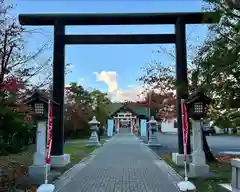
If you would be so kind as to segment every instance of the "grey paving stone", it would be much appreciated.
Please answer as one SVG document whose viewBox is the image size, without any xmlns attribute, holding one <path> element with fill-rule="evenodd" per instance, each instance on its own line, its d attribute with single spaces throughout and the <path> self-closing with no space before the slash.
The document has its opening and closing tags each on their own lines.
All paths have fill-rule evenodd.
<svg viewBox="0 0 240 192">
<path fill-rule="evenodd" d="M 60 192 L 135 192 L 174 192 L 178 191 L 169 173 L 168 174 L 167 169 L 160 169 L 156 162 L 157 158 L 145 145 L 140 143 L 139 139 L 133 135 L 129 134 L 121 134 L 114 137 L 114 139 L 109 140 L 98 152 L 94 158 L 92 158 L 90 162 L 79 172 L 64 186 L 56 190 Z"/>
</svg>

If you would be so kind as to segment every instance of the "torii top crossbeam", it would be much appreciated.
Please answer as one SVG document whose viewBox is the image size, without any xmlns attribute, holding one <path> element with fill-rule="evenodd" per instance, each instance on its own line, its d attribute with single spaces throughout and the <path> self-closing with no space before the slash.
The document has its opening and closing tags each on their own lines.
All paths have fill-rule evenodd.
<svg viewBox="0 0 240 192">
<path fill-rule="evenodd" d="M 67 25 L 141 25 L 162 24 L 175 24 L 178 18 L 180 17 L 184 20 L 185 24 L 195 24 L 214 23 L 218 22 L 220 17 L 213 17 L 213 14 L 217 14 L 214 12 L 189 12 L 185 13 L 181 12 L 179 13 L 119 13 L 97 14 L 89 14 L 91 13 L 83 14 L 19 14 L 19 20 L 21 25 L 54 25 L 56 20 L 61 22 L 62 24 Z"/>
</svg>

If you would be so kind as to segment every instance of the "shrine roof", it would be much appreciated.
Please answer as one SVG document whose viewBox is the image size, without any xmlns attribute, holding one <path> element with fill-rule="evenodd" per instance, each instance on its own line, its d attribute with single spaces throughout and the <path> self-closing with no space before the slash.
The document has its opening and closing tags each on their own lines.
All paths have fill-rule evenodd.
<svg viewBox="0 0 240 192">
<path fill-rule="evenodd" d="M 110 108 L 109 115 L 111 116 L 118 112 L 119 111 L 124 108 L 127 110 L 131 111 L 132 112 L 136 114 L 134 115 L 142 115 L 148 117 L 148 112 L 146 107 L 143 107 L 138 105 L 134 103 L 112 103 L 111 106 L 111 110 Z"/>
</svg>

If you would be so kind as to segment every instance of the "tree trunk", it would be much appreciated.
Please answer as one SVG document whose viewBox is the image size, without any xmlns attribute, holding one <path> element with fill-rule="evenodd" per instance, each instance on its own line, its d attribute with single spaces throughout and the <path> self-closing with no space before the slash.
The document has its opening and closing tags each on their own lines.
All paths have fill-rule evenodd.
<svg viewBox="0 0 240 192">
<path fill-rule="evenodd" d="M 209 146 L 207 141 L 206 136 L 203 131 L 203 130 L 202 128 L 202 133 L 203 137 L 202 135 L 203 141 L 203 149 L 206 157 L 206 161 L 209 162 L 215 162 L 216 160 L 216 159 L 213 154 Z"/>
</svg>

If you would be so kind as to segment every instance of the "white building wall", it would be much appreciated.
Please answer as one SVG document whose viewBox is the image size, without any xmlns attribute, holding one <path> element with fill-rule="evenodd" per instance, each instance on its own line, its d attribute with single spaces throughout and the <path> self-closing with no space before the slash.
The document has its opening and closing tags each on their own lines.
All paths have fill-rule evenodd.
<svg viewBox="0 0 240 192">
<path fill-rule="evenodd" d="M 172 119 L 174 120 L 165 121 L 167 122 L 162 122 L 161 128 L 162 126 L 162 132 L 165 133 L 163 132 L 168 133 L 177 133 L 177 128 L 174 128 L 174 121 L 176 121 L 176 119 Z"/>
<path fill-rule="evenodd" d="M 176 119 L 175 119 L 165 122 L 162 123 L 162 132 L 171 133 L 177 133 L 177 128 L 174 128 L 174 121 L 176 121 Z M 217 134 L 218 133 L 223 133 L 223 129 L 219 128 L 216 126 L 214 126 L 214 128 Z M 210 127 L 213 123 L 213 121 L 210 121 Z"/>
</svg>

